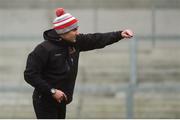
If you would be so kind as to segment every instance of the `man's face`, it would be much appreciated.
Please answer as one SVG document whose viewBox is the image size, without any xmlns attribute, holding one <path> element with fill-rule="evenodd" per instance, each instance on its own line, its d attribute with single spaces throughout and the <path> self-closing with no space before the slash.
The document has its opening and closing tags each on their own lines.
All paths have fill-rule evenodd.
<svg viewBox="0 0 180 120">
<path fill-rule="evenodd" d="M 64 34 L 59 35 L 65 40 L 71 42 L 75 42 L 76 36 L 79 35 L 78 28 L 76 28 Z"/>
</svg>

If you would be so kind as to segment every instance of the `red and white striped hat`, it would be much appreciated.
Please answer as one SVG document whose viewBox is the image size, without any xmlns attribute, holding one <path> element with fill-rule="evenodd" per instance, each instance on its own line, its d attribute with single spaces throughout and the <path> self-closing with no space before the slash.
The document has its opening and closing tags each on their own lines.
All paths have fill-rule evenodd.
<svg viewBox="0 0 180 120">
<path fill-rule="evenodd" d="M 65 13 L 64 9 L 62 8 L 57 8 L 56 11 L 56 16 L 57 16 L 53 22 L 54 27 L 53 25 L 53 27 L 56 31 L 58 34 L 63 34 L 68 32 L 78 27 L 78 20 L 69 13 Z"/>
</svg>

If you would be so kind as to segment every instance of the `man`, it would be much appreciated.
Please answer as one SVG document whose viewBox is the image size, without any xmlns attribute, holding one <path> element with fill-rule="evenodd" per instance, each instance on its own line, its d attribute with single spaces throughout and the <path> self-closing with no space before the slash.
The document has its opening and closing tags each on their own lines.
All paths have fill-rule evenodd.
<svg viewBox="0 0 180 120">
<path fill-rule="evenodd" d="M 44 32 L 44 37 L 45 41 L 36 46 L 36 47 L 28 56 L 26 68 L 24 72 L 24 77 L 27 83 L 33 86 L 35 89 L 33 93 L 33 104 L 37 119 L 52 118 L 59 118 L 64 119 L 66 114 L 66 105 L 70 103 L 72 99 L 77 72 L 78 66 L 79 52 L 102 48 L 106 46 L 119 41 L 124 38 L 130 38 L 134 35 L 131 30 L 126 30 L 114 32 L 105 33 L 83 34 L 78 33 L 78 20 L 69 13 L 65 13 L 63 8 L 58 8 L 56 11 L 57 19 L 56 17 L 53 23 L 54 25 L 53 29 L 48 30 Z"/>
</svg>

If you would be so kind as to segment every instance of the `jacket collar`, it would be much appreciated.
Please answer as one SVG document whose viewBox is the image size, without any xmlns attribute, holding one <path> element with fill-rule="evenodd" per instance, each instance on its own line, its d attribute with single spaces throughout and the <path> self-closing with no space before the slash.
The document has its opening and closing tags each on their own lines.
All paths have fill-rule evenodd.
<svg viewBox="0 0 180 120">
<path fill-rule="evenodd" d="M 57 33 L 54 29 L 50 29 L 50 30 L 45 31 L 43 34 L 44 39 L 56 44 L 60 45 L 61 46 L 72 46 L 76 43 L 69 42 L 60 37 L 58 33 L 57 35 Z"/>
</svg>

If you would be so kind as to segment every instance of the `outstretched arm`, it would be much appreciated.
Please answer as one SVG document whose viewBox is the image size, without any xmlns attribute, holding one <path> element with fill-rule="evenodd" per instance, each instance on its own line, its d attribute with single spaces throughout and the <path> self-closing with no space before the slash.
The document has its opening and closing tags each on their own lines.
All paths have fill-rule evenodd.
<svg viewBox="0 0 180 120">
<path fill-rule="evenodd" d="M 124 31 L 110 32 L 106 33 L 102 33 L 86 34 L 81 34 L 77 36 L 77 45 L 81 52 L 82 51 L 86 51 L 96 49 L 103 48 L 108 45 L 112 44 L 119 41 L 120 40 L 124 38 L 131 38 L 133 36 L 133 32 L 130 30 L 122 30 Z"/>
</svg>

